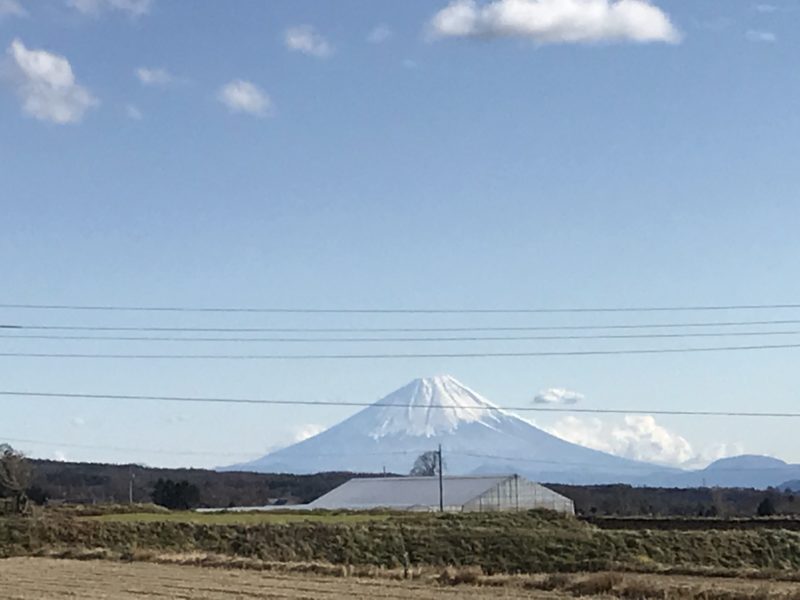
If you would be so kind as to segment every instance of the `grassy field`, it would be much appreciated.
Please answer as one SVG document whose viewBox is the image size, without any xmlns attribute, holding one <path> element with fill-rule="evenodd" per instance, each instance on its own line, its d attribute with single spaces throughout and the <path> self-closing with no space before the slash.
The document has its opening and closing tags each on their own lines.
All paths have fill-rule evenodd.
<svg viewBox="0 0 800 600">
<path fill-rule="evenodd" d="M 657 573 L 670 572 L 729 575 L 748 574 L 788 578 L 800 571 L 800 532 L 775 529 L 738 529 L 707 531 L 659 530 L 604 530 L 570 517 L 539 511 L 512 513 L 451 514 L 288 513 L 217 513 L 207 514 L 154 512 L 70 516 L 60 513 L 28 519 L 0 519 L 0 557 L 41 555 L 78 556 L 81 551 L 101 549 L 108 558 L 130 558 L 141 554 L 201 553 L 263 563 L 311 563 L 396 569 L 404 566 L 478 568 L 489 575 L 560 572 L 569 573 L 614 570 Z"/>
<path fill-rule="evenodd" d="M 105 522 L 147 523 L 160 522 L 193 523 L 212 525 L 244 525 L 301 523 L 305 522 L 316 523 L 356 523 L 372 521 L 381 521 L 391 518 L 389 514 L 370 513 L 302 512 L 297 511 L 241 512 L 224 512 L 202 513 L 191 511 L 175 511 L 166 513 L 142 512 L 138 513 L 110 514 L 82 517 L 84 519 Z"/>
<path fill-rule="evenodd" d="M 61 560 L 41 558 L 0 559 L 0 598 L 7 600 L 62 600 L 78 598 L 85 600 L 154 600 L 158 598 L 212 600 L 253 599 L 317 599 L 375 598 L 389 600 L 424 600 L 469 598 L 479 600 L 538 598 L 556 600 L 570 598 L 684 599 L 693 600 L 798 600 L 800 589 L 796 584 L 776 582 L 767 583 L 743 579 L 608 573 L 564 575 L 541 575 L 533 577 L 489 577 L 469 572 L 460 579 L 458 572 L 423 575 L 415 579 L 392 578 L 386 574 L 369 577 L 349 575 L 343 571 L 338 577 L 311 572 L 287 572 L 212 568 L 172 564 Z"/>
</svg>

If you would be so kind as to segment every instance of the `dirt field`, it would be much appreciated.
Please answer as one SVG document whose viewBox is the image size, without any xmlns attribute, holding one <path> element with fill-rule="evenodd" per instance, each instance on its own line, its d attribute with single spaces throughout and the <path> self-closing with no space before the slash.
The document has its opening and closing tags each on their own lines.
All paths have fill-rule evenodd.
<svg viewBox="0 0 800 600">
<path fill-rule="evenodd" d="M 4 600 L 59 600 L 63 599 L 108 600 L 195 599 L 199 600 L 264 599 L 370 598 L 400 600 L 455 599 L 467 597 L 478 600 L 530 598 L 560 600 L 579 596 L 586 598 L 698 598 L 728 600 L 794 600 L 800 597 L 800 585 L 793 583 L 769 582 L 740 579 L 619 574 L 615 589 L 600 597 L 588 592 L 550 592 L 525 588 L 521 579 L 486 581 L 495 585 L 473 586 L 443 586 L 433 582 L 411 582 L 382 579 L 337 578 L 308 574 L 294 574 L 162 564 L 62 560 L 38 558 L 0 559 L 0 597 Z M 595 575 L 574 575 L 564 581 L 589 583 Z M 627 590 L 626 594 L 617 594 L 618 590 Z"/>
<path fill-rule="evenodd" d="M 488 600 L 498 598 L 563 598 L 556 594 L 516 590 L 446 587 L 411 582 L 323 577 L 311 575 L 281 575 L 273 573 L 140 563 L 56 560 L 36 558 L 0 559 L 0 597 L 4 600 L 49 600 L 74 599 L 87 600 L 102 599 L 107 600 L 194 599 L 201 600 L 263 599 L 370 598 L 399 600 L 456 599 L 466 595 L 477 600 Z"/>
</svg>

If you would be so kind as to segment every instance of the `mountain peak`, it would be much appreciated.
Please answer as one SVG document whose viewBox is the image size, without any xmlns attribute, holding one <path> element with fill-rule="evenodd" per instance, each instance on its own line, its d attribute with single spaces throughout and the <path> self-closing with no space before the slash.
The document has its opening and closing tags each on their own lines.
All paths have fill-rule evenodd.
<svg viewBox="0 0 800 600">
<path fill-rule="evenodd" d="M 440 434 L 453 432 L 462 423 L 481 423 L 491 427 L 498 421 L 502 411 L 495 405 L 449 375 L 436 376 L 417 379 L 380 400 L 370 409 L 372 425 L 369 430 L 369 435 L 376 439 L 393 435 L 408 435 L 420 437 L 433 437 Z"/>
<path fill-rule="evenodd" d="M 447 454 L 447 464 L 452 473 L 520 473 L 552 481 L 559 480 L 600 482 L 636 479 L 665 468 L 617 457 L 568 442 L 537 428 L 527 421 L 502 409 L 449 375 L 439 375 L 414 380 L 320 434 L 239 467 L 249 470 L 302 473 L 343 470 L 378 473 L 382 468 L 398 473 L 408 472 L 417 456 L 440 445 Z"/>
</svg>

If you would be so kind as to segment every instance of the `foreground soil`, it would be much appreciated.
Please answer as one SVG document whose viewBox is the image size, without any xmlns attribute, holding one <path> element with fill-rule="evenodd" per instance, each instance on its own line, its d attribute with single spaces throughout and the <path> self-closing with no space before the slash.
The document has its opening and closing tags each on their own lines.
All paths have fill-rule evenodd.
<svg viewBox="0 0 800 600">
<path fill-rule="evenodd" d="M 531 577 L 480 577 L 481 585 L 442 585 L 433 578 L 415 581 L 389 579 L 321 576 L 310 573 L 283 573 L 164 564 L 37 558 L 12 558 L 0 560 L 0 598 L 7 600 L 59 600 L 63 599 L 106 600 L 195 599 L 199 600 L 264 599 L 369 598 L 403 600 L 450 599 L 467 598 L 481 600 L 535 598 L 557 600 L 579 597 L 592 598 L 725 600 L 797 600 L 800 596 L 800 585 L 790 582 L 758 581 L 749 579 L 607 573 L 596 574 L 542 575 Z M 552 592 L 539 589 L 549 581 L 558 586 Z"/>
<path fill-rule="evenodd" d="M 117 600 L 184 599 L 200 600 L 263 599 L 370 598 L 403 600 L 456 599 L 468 596 L 477 600 L 500 598 L 561 598 L 566 597 L 555 593 L 527 591 L 523 589 L 467 588 L 462 586 L 442 587 L 435 584 L 385 580 L 324 577 L 306 574 L 294 575 L 159 564 L 61 560 L 37 558 L 0 559 L 0 598 L 7 600 L 29 600 L 94 599 Z"/>
</svg>

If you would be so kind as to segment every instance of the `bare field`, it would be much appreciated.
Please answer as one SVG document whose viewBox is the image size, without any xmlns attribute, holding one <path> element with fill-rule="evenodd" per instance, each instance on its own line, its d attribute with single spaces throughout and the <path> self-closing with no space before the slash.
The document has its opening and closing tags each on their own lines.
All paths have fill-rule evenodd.
<svg viewBox="0 0 800 600">
<path fill-rule="evenodd" d="M 123 563 L 100 561 L 80 561 L 33 558 L 15 558 L 0 561 L 0 598 L 7 600 L 59 600 L 63 599 L 98 600 L 123 600 L 180 599 L 202 600 L 261 599 L 372 598 L 392 600 L 458 599 L 466 595 L 477 600 L 488 600 L 498 598 L 562 598 L 559 594 L 527 591 L 521 589 L 441 587 L 434 584 L 374 579 L 359 579 L 324 577 L 312 575 L 286 575 L 249 571 L 141 563 Z"/>
<path fill-rule="evenodd" d="M 616 574 L 612 573 L 519 577 L 480 577 L 482 585 L 440 585 L 434 579 L 409 581 L 380 578 L 357 578 L 324 576 L 308 573 L 282 573 L 167 564 L 64 560 L 41 558 L 0 559 L 0 597 L 4 600 L 60 600 L 64 599 L 107 600 L 195 599 L 200 600 L 262 599 L 371 598 L 395 600 L 457 599 L 467 597 L 480 600 L 536 598 L 558 600 L 577 597 L 588 598 L 670 599 L 739 600 L 795 600 L 800 598 L 800 584 L 785 582 L 768 582 L 743 579 L 658 575 Z M 550 580 L 559 591 L 542 591 L 542 586 Z"/>
</svg>

